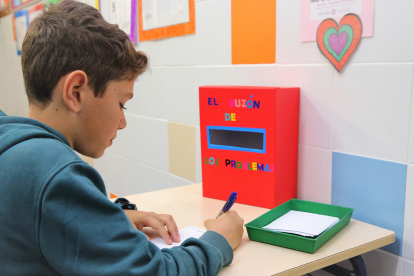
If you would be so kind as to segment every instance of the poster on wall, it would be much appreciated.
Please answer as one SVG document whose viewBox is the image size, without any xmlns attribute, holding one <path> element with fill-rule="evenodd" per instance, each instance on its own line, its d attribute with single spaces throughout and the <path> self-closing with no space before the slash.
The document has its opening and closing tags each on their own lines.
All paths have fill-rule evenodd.
<svg viewBox="0 0 414 276">
<path fill-rule="evenodd" d="M 373 36 L 374 22 L 374 8 L 375 0 L 302 0 L 301 23 L 301 41 L 304 42 L 316 41 L 316 34 L 318 27 L 322 21 L 328 18 L 335 19 L 338 23 L 344 15 L 351 13 L 358 15 L 364 28 L 363 27 L 362 37 L 368 37 Z"/>
<path fill-rule="evenodd" d="M 14 13 L 14 25 L 16 44 L 17 49 L 17 53 L 20 57 L 22 48 L 23 40 L 24 38 L 29 25 L 29 14 L 28 10 L 21 10 Z"/>
<path fill-rule="evenodd" d="M 30 3 L 38 2 L 40 0 L 10 0 L 11 2 L 11 9 L 14 10 L 15 10 L 28 5 Z"/>
<path fill-rule="evenodd" d="M 144 41 L 186 35 L 195 33 L 195 5 L 194 0 L 173 0 L 169 1 L 157 0 L 138 0 L 139 37 L 139 41 Z"/>
<path fill-rule="evenodd" d="M 0 18 L 6 15 L 10 14 L 10 4 L 9 0 L 0 0 Z"/>
<path fill-rule="evenodd" d="M 340 73 L 359 44 L 361 37 L 363 28 L 359 16 L 351 13 L 344 16 L 338 24 L 335 20 L 329 18 L 324 20 L 319 26 L 317 32 L 317 45 L 323 56 L 325 56 L 338 72 Z"/>
<path fill-rule="evenodd" d="M 40 3 L 28 9 L 24 9 L 16 12 L 12 15 L 13 27 L 13 37 L 16 42 L 17 53 L 20 57 L 21 54 L 22 46 L 24 38 L 30 23 L 35 18 L 40 15 L 41 12 L 44 5 L 44 3 Z"/>
<path fill-rule="evenodd" d="M 137 23 L 136 14 L 137 9 L 136 4 L 137 4 L 136 0 L 100 0 L 100 11 L 102 15 L 106 21 L 112 24 L 117 24 L 121 30 L 123 30 L 129 37 L 132 43 L 135 43 L 136 39 L 136 21 Z"/>
<path fill-rule="evenodd" d="M 97 9 L 98 11 L 99 9 L 99 0 L 78 0 L 76 1 L 82 2 L 91 6 Z"/>
<path fill-rule="evenodd" d="M 99 4 L 100 0 L 76 0 L 78 1 L 89 5 L 97 9 L 98 11 L 99 9 L 100 4 L 99 6 Z M 56 3 L 60 1 L 61 0 L 50 0 L 46 2 L 49 4 L 50 3 Z"/>
<path fill-rule="evenodd" d="M 44 5 L 44 3 L 39 3 L 41 4 L 38 4 L 34 6 L 29 9 L 29 25 L 33 20 L 33 19 L 40 15 L 42 11 L 42 9 Z"/>
</svg>

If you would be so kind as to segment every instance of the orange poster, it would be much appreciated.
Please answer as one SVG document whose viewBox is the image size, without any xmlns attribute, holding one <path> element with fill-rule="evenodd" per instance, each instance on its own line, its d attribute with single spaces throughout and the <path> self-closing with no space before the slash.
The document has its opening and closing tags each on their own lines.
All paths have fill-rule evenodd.
<svg viewBox="0 0 414 276">
<path fill-rule="evenodd" d="M 276 0 L 232 0 L 231 3 L 232 20 L 231 18 L 232 28 L 232 64 L 264 64 L 275 63 L 276 59 Z"/>
</svg>

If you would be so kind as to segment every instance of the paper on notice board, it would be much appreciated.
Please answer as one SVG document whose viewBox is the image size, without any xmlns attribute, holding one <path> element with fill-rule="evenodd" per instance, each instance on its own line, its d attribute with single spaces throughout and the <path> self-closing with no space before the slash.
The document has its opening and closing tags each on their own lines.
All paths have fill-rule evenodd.
<svg viewBox="0 0 414 276">
<path fill-rule="evenodd" d="M 344 15 L 351 13 L 355 14 L 360 17 L 363 28 L 362 37 L 368 37 L 373 36 L 374 16 L 374 8 L 375 0 L 302 0 L 301 33 L 301 38 L 302 42 L 312 41 L 316 41 L 316 32 L 320 23 L 327 18 L 332 18 L 339 22 Z"/>
<path fill-rule="evenodd" d="M 189 13 L 189 0 L 172 0 L 168 1 L 162 0 L 142 0 L 142 27 L 144 31 L 157 28 L 185 23 L 190 22 Z"/>
<path fill-rule="evenodd" d="M 33 20 L 34 19 L 41 14 L 43 6 L 44 6 L 44 3 L 41 3 L 29 9 L 29 25 Z"/>
<path fill-rule="evenodd" d="M 206 231 L 193 226 L 189 226 L 180 230 L 179 229 L 180 241 L 181 242 L 177 243 L 173 242 L 173 244 L 169 245 L 165 242 L 163 238 L 159 237 L 152 239 L 151 242 L 161 249 L 166 248 L 171 248 L 175 246 L 180 246 L 186 239 L 191 238 L 200 238 Z"/>
<path fill-rule="evenodd" d="M 28 28 L 29 24 L 28 10 L 23 10 L 19 11 L 14 14 L 15 18 L 14 22 L 15 26 L 16 42 L 18 55 L 21 55 L 22 46 L 25 35 Z"/>
<path fill-rule="evenodd" d="M 76 0 L 78 1 L 89 5 L 97 9 L 99 9 L 98 4 L 99 6 L 98 2 L 99 3 L 97 0 Z"/>
<path fill-rule="evenodd" d="M 101 13 L 106 21 L 112 24 L 118 24 L 119 28 L 124 31 L 127 35 L 131 34 L 131 1 L 125 0 L 101 0 Z"/>
</svg>

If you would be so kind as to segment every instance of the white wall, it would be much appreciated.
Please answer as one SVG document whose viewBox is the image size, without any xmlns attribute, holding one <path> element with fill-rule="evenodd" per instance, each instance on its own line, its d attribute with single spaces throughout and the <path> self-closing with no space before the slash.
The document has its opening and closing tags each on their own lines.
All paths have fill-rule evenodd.
<svg viewBox="0 0 414 276">
<path fill-rule="evenodd" d="M 120 195 L 124 195 L 190 184 L 195 182 L 169 173 L 168 123 L 179 123 L 194 127 L 196 134 L 196 182 L 201 182 L 198 100 L 198 86 L 206 85 L 300 86 L 301 92 L 298 184 L 298 198 L 327 203 L 331 203 L 332 177 L 332 152 L 339 152 L 407 165 L 408 174 L 406 192 L 403 252 L 401 256 L 380 250 L 365 255 L 369 275 L 384 276 L 405 276 L 414 275 L 414 217 L 413 213 L 414 191 L 414 140 L 413 136 L 414 124 L 412 113 L 414 59 L 414 0 L 387 1 L 377 0 L 375 4 L 374 36 L 362 39 L 359 46 L 342 73 L 338 73 L 320 53 L 315 43 L 300 43 L 301 0 L 277 0 L 276 64 L 256 65 L 231 65 L 231 0 L 196 0 L 196 34 L 179 37 L 139 43 L 137 48 L 150 56 L 152 72 L 142 76 L 135 86 L 135 97 L 126 106 L 127 129 L 119 132 L 114 144 L 101 159 L 95 161 L 95 166 L 102 175 L 109 191 Z M 12 37 L 10 15 L 0 19 L 0 108 L 10 115 L 26 116 L 28 111 L 20 67 L 20 60 L 16 55 L 15 46 Z"/>
</svg>

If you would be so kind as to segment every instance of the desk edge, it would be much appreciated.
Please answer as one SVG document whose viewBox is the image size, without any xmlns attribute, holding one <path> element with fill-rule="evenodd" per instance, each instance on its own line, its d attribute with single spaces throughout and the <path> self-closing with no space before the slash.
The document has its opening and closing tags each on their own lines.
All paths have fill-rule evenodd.
<svg viewBox="0 0 414 276">
<path fill-rule="evenodd" d="M 314 262 L 309 263 L 292 269 L 287 270 L 277 274 L 272 274 L 275 276 L 300 276 L 337 263 L 348 259 L 368 252 L 379 248 L 392 243 L 395 242 L 395 233 L 390 235 L 359 246 L 336 254 L 320 259 Z"/>
</svg>

